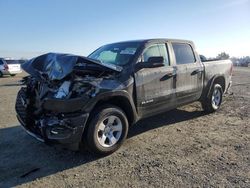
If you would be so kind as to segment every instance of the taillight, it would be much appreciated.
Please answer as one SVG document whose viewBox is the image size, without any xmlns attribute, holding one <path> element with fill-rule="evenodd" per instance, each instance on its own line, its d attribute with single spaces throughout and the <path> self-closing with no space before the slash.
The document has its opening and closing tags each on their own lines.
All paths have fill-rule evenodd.
<svg viewBox="0 0 250 188">
<path fill-rule="evenodd" d="M 10 69 L 9 68 L 7 64 L 4 64 L 4 69 L 6 70 Z"/>
</svg>

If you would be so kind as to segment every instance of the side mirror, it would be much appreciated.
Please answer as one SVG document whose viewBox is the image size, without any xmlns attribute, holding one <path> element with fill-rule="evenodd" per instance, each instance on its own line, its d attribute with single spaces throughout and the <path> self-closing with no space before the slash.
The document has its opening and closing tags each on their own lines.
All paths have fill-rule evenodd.
<svg viewBox="0 0 250 188">
<path fill-rule="evenodd" d="M 164 58 L 161 56 L 152 56 L 154 57 L 149 57 L 148 60 L 147 64 L 148 63 L 150 67 L 151 68 L 164 66 Z"/>
<path fill-rule="evenodd" d="M 144 68 L 153 68 L 160 67 L 164 66 L 164 58 L 161 56 L 151 56 L 153 57 L 149 57 L 148 60 L 149 61 L 144 62 L 140 62 L 137 64 L 137 68 L 139 69 Z"/>
</svg>

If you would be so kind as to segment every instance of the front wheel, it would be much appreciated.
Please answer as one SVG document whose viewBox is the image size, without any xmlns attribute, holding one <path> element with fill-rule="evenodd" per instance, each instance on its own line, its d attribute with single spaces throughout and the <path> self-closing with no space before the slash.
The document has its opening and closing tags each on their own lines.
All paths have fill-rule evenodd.
<svg viewBox="0 0 250 188">
<path fill-rule="evenodd" d="M 105 105 L 97 110 L 92 114 L 94 114 L 90 120 L 89 125 L 87 131 L 85 135 L 85 139 L 88 149 L 93 152 L 97 154 L 105 155 L 110 154 L 119 149 L 122 144 L 125 140 L 127 136 L 128 130 L 128 121 L 126 116 L 124 112 L 118 107 L 110 105 Z"/>
<path fill-rule="evenodd" d="M 222 102 L 223 90 L 220 84 L 214 84 L 212 88 L 212 90 L 208 97 L 204 99 L 201 103 L 202 104 L 202 108 L 206 111 L 210 113 L 213 112 L 214 112 L 219 109 Z"/>
</svg>

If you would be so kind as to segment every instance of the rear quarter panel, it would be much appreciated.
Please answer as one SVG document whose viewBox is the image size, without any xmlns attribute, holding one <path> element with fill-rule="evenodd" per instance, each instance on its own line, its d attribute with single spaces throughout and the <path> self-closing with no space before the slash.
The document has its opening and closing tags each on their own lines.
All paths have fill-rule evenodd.
<svg viewBox="0 0 250 188">
<path fill-rule="evenodd" d="M 225 79 L 225 88 L 227 88 L 231 80 L 232 75 L 231 74 L 230 72 L 232 64 L 231 60 L 218 60 L 214 61 L 204 62 L 205 71 L 204 84 L 205 87 L 208 86 L 208 85 L 215 76 L 223 76 Z"/>
</svg>

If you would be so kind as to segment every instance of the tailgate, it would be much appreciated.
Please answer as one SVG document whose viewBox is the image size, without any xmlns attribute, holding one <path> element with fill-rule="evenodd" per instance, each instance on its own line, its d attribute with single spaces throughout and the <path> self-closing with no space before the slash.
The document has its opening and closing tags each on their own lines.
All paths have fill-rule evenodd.
<svg viewBox="0 0 250 188">
<path fill-rule="evenodd" d="M 21 70 L 20 65 L 21 64 L 8 64 L 9 70 L 10 71 L 20 71 Z"/>
</svg>

